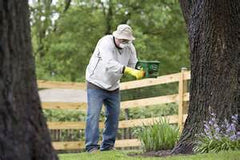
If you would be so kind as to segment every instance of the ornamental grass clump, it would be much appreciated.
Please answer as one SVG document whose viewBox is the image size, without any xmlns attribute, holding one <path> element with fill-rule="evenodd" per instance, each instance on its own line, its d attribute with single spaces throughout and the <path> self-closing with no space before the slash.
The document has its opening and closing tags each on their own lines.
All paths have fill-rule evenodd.
<svg viewBox="0 0 240 160">
<path fill-rule="evenodd" d="M 215 152 L 233 150 L 240 150 L 240 131 L 237 131 L 237 125 L 239 125 L 238 119 L 238 115 L 235 115 L 231 117 L 231 121 L 229 123 L 225 118 L 224 123 L 220 124 L 219 124 L 215 114 L 211 113 L 211 119 L 207 122 L 206 120 L 204 123 L 204 131 L 201 135 L 197 135 L 197 142 L 195 148 L 194 146 L 194 151 L 198 153 L 204 153 Z"/>
<path fill-rule="evenodd" d="M 136 135 L 140 140 L 142 144 L 144 151 L 152 151 L 165 150 L 172 149 L 177 141 L 179 137 L 179 130 L 177 126 L 170 125 L 166 119 L 160 119 L 160 120 L 155 122 L 152 126 L 148 126 L 144 125 L 145 126 L 136 129 L 135 132 Z"/>
</svg>

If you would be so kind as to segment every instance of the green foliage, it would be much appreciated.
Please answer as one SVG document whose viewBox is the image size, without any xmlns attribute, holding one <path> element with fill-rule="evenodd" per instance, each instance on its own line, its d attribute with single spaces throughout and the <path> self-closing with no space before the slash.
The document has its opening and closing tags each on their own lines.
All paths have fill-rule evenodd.
<svg viewBox="0 0 240 160">
<path fill-rule="evenodd" d="M 219 139 L 213 139 L 206 137 L 202 137 L 200 138 L 199 138 L 197 143 L 197 147 L 195 147 L 194 151 L 200 153 L 207 153 L 212 152 L 216 153 L 221 151 L 236 150 L 240 150 L 240 140 L 233 141 L 228 138 L 224 137 L 218 140 Z"/>
<path fill-rule="evenodd" d="M 46 40 L 49 44 L 45 45 L 46 49 L 47 55 L 43 57 L 38 57 L 36 54 L 37 72 L 39 77 L 42 77 L 39 79 L 51 79 L 66 81 L 83 81 L 84 77 L 85 69 L 88 63 L 88 60 L 93 50 L 93 45 L 95 45 L 102 34 L 101 35 L 102 26 L 98 26 L 100 20 L 101 14 L 93 14 L 91 10 L 87 8 L 72 8 L 67 14 L 58 19 L 58 27 L 55 32 L 48 36 Z"/>
<path fill-rule="evenodd" d="M 147 98 L 151 97 L 155 97 L 159 96 L 175 94 L 177 93 L 178 83 L 171 83 L 169 84 L 164 84 L 151 86 L 139 88 L 132 89 L 126 90 L 121 91 L 121 100 L 123 101 L 137 99 Z"/>
<path fill-rule="evenodd" d="M 64 110 L 52 109 L 54 110 L 49 109 L 45 109 L 44 111 L 43 109 L 44 116 L 47 120 L 49 122 L 72 122 L 85 121 L 86 117 L 85 113 L 80 111 L 72 110 Z M 73 141 L 84 140 L 84 131 L 82 130 L 77 130 L 73 129 L 71 130 L 50 130 L 51 139 L 54 141 Z M 55 136 L 58 135 L 57 137 Z"/>
<path fill-rule="evenodd" d="M 240 150 L 240 133 L 236 128 L 238 124 L 238 115 L 236 115 L 232 116 L 232 121 L 230 124 L 226 119 L 225 122 L 220 126 L 219 127 L 218 121 L 215 114 L 211 114 L 211 118 L 208 122 L 204 122 L 204 131 L 201 135 L 197 135 L 197 142 L 195 148 L 194 146 L 194 151 L 200 153 L 216 152 L 232 150 Z"/>
<path fill-rule="evenodd" d="M 52 110 L 48 109 L 44 109 L 46 110 L 43 110 L 44 115 L 47 120 L 47 121 L 52 122 L 57 122 L 62 121 L 60 122 L 71 121 L 85 121 L 86 117 L 85 113 L 81 112 L 82 111 L 77 111 L 77 112 L 74 110 L 55 110 L 57 109 Z"/>
<path fill-rule="evenodd" d="M 134 43 L 140 59 L 145 60 L 160 60 L 160 65 L 159 75 L 162 75 L 179 71 L 182 66 L 189 67 L 187 37 L 184 23 L 179 4 L 174 0 L 150 0 L 146 1 L 142 0 L 132 0 L 128 1 L 122 0 L 93 1 L 81 0 L 73 0 L 68 10 L 64 11 L 65 5 L 65 1 L 62 0 L 54 2 L 49 0 L 44 1 L 38 1 L 31 5 L 31 11 L 32 39 L 36 64 L 37 78 L 39 79 L 69 81 L 84 81 L 85 73 L 85 69 L 88 63 L 90 57 L 99 38 L 106 34 L 110 34 L 115 30 L 117 25 L 121 23 L 127 23 L 132 26 L 136 40 Z"/>
<path fill-rule="evenodd" d="M 137 119 L 154 117 L 165 116 L 170 115 L 177 114 L 177 104 L 173 103 L 168 104 L 158 105 L 153 106 L 149 106 L 145 108 L 137 108 L 129 109 L 129 118 L 132 119 Z M 44 115 L 47 119 L 49 121 L 84 121 L 86 117 L 86 114 L 82 112 L 71 111 L 51 110 L 44 110 Z M 125 113 L 121 111 L 119 120 L 124 120 L 125 118 Z M 103 121 L 104 121 L 104 112 L 102 111 L 100 115 L 100 120 Z"/>
<path fill-rule="evenodd" d="M 86 133 L 82 130 L 50 130 L 50 133 L 52 141 L 83 141 L 85 140 L 84 133 Z M 56 137 L 57 134 L 57 139 Z"/>
<path fill-rule="evenodd" d="M 131 119 L 135 119 L 146 118 L 163 116 L 177 114 L 177 104 L 175 103 L 168 103 L 170 104 L 157 105 L 153 106 L 149 106 L 145 108 L 137 108 L 129 109 L 129 118 Z M 86 119 L 86 113 L 81 111 L 69 110 L 58 110 L 56 109 L 52 110 L 46 109 L 44 110 L 43 111 L 44 115 L 48 122 L 49 121 L 55 122 L 76 121 L 85 121 Z M 121 111 L 119 120 L 124 120 L 125 118 L 125 113 Z M 104 121 L 105 117 L 104 116 L 104 111 L 102 111 L 100 115 L 100 120 L 103 121 Z"/>
<path fill-rule="evenodd" d="M 144 125 L 144 126 L 139 128 L 135 131 L 138 138 L 141 141 L 143 149 L 146 151 L 154 151 L 171 149 L 173 148 L 179 137 L 179 129 L 175 126 L 170 125 L 165 119 L 159 119 L 159 121 L 155 122 L 152 126 L 148 126 Z"/>
<path fill-rule="evenodd" d="M 177 114 L 177 104 L 175 103 L 168 103 L 170 104 L 165 104 L 150 106 L 143 108 L 135 108 L 129 109 L 129 119 L 140 119 L 144 118 L 157 117 L 170 115 Z M 120 116 L 120 120 L 124 120 L 125 117 L 124 112 L 121 112 Z"/>
<path fill-rule="evenodd" d="M 189 62 L 188 57 L 188 48 L 187 39 L 184 26 L 185 25 L 182 17 L 180 8 L 178 3 L 175 1 L 170 0 L 170 1 L 163 0 L 159 1 L 152 0 L 148 1 L 143 1 L 139 4 L 140 8 L 137 7 L 137 3 L 130 8 L 138 8 L 138 10 L 131 13 L 131 17 L 135 17 L 130 20 L 130 21 L 136 31 L 135 33 L 137 38 L 135 42 L 136 47 L 139 52 L 139 59 L 150 60 L 160 60 L 160 67 L 159 74 L 162 75 L 175 72 L 178 72 L 181 67 L 184 66 L 188 67 Z"/>
</svg>

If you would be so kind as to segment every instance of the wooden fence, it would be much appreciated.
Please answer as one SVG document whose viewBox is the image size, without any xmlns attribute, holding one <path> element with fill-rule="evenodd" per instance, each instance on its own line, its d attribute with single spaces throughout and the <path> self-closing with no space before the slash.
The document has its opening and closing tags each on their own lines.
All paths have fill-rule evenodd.
<svg viewBox="0 0 240 160">
<path fill-rule="evenodd" d="M 176 122 L 182 131 L 183 124 L 186 118 L 187 108 L 186 102 L 189 101 L 189 94 L 187 91 L 187 80 L 190 80 L 190 71 L 187 71 L 186 68 L 182 68 L 181 72 L 173 74 L 162 76 L 155 78 L 144 79 L 135 81 L 125 82 L 120 84 L 120 90 L 124 90 L 137 88 L 169 83 L 178 82 L 178 92 L 177 94 L 161 96 L 152 98 L 147 98 L 135 100 L 123 101 L 121 103 L 121 109 L 126 110 L 130 108 L 139 107 L 145 107 L 151 105 L 164 104 L 173 102 L 178 103 L 178 115 L 174 115 L 166 116 L 164 117 L 172 124 L 176 124 Z M 86 110 L 87 106 L 87 103 L 51 102 L 42 102 L 42 107 L 45 109 L 65 109 Z M 82 83 L 76 83 L 56 82 L 42 81 L 38 81 L 38 88 L 56 88 L 79 89 L 86 89 L 86 85 Z M 47 123 L 50 130 L 72 129 L 79 130 L 85 130 L 85 122 L 79 122 L 49 122 Z M 159 120 L 159 116 L 154 118 L 135 119 L 119 121 L 119 128 L 130 128 L 145 125 L 151 125 L 157 120 Z M 53 145 L 56 150 L 65 150 L 84 149 L 84 141 L 64 141 L 62 142 L 53 142 Z M 139 140 L 135 139 L 124 139 L 122 140 L 116 140 L 115 147 L 137 147 L 141 145 Z M 102 129 L 104 126 L 103 122 L 101 121 L 99 125 Z"/>
</svg>

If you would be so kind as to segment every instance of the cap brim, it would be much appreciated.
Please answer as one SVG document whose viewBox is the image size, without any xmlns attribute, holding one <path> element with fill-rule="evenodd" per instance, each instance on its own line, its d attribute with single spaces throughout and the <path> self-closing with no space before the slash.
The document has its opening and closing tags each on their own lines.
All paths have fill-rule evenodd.
<svg viewBox="0 0 240 160">
<path fill-rule="evenodd" d="M 118 39 L 124 39 L 132 41 L 135 40 L 135 37 L 131 36 L 128 36 L 120 35 L 116 32 L 118 31 L 114 31 L 113 34 L 113 36 L 117 38 Z"/>
</svg>

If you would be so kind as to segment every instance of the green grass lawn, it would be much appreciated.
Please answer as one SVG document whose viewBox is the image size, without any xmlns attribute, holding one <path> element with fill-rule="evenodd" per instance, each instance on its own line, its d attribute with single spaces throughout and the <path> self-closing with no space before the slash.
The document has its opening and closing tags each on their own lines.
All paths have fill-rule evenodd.
<svg viewBox="0 0 240 160">
<path fill-rule="evenodd" d="M 216 154 L 216 153 L 203 154 L 193 155 L 184 155 L 168 157 L 163 158 L 157 157 L 147 157 L 149 158 L 141 157 L 131 157 L 126 154 L 129 152 L 125 151 L 108 151 L 108 152 L 88 153 L 68 154 L 60 154 L 59 156 L 60 160 L 240 160 L 240 151 L 222 152 Z"/>
</svg>

